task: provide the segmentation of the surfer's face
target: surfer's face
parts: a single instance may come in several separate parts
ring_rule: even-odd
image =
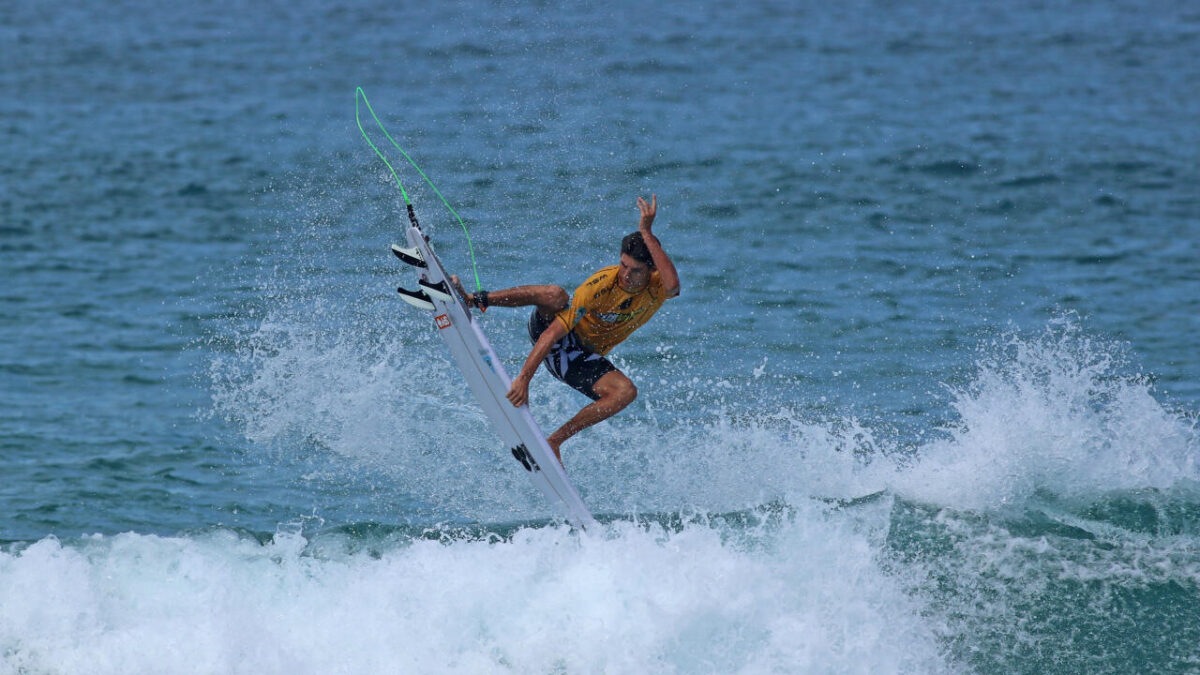
[[[618,283],[623,290],[630,291],[638,291],[648,283],[652,271],[650,267],[634,259],[627,254],[621,253],[618,274]]]

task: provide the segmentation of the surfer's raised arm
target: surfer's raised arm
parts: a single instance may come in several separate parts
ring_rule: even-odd
[[[639,230],[661,279],[667,299],[678,296],[680,292],[680,284],[677,272],[672,262],[663,249],[660,242],[652,232],[652,225],[656,216],[657,206],[656,195],[652,195],[652,201],[648,203],[642,197],[638,196],[637,203],[641,214],[639,222]]]

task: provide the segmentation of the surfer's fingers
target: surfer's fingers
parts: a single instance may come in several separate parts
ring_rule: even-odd
[[[648,218],[652,218],[655,214],[654,208],[647,202],[643,199],[639,197],[638,205],[641,216],[643,219]]]

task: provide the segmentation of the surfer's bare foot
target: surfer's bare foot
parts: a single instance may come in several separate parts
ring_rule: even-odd
[[[557,441],[552,434],[551,437],[547,438],[547,443],[550,447],[561,465],[565,466],[562,461],[560,450],[560,447],[563,441]]]
[[[464,300],[468,306],[477,308],[483,311],[485,307],[486,292],[481,291],[478,298],[473,294],[466,292],[457,275],[451,275],[450,280],[453,286]]]
[[[488,291],[484,290],[478,290],[474,293],[468,293],[466,292],[457,275],[451,275],[450,279],[451,283],[469,307],[473,307],[478,309],[482,312],[487,310],[489,303]]]
[[[462,285],[458,276],[456,275],[451,275],[450,280],[453,286],[469,305],[474,305],[474,299],[473,295],[467,293]]]

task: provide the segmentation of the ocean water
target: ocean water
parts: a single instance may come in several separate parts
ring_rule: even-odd
[[[165,3],[8,2],[0,18],[0,673],[1200,673],[1200,8],[1189,2],[1130,1],[630,3]],[[619,237],[637,226],[636,196],[659,195],[658,234],[680,270],[684,292],[613,354],[642,392],[631,408],[564,445],[567,471],[604,527],[584,535],[566,526],[497,443],[427,322],[393,293],[413,278],[387,251],[406,226],[398,190],[354,123],[355,86],[467,222],[484,288],[551,282],[570,288],[615,257]],[[433,192],[410,170],[401,173],[422,223],[448,265],[470,276],[467,239]],[[511,372],[527,354],[523,311],[495,309],[480,320]],[[553,429],[586,401],[541,372],[531,387],[534,416]]]

